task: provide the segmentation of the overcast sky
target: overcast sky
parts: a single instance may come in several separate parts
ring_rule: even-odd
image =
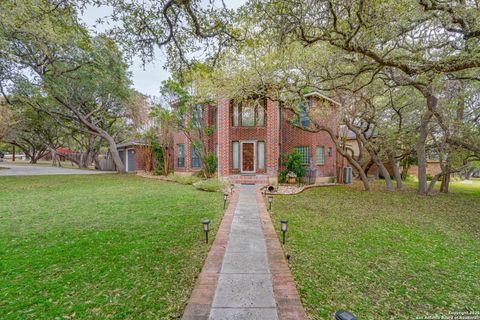
[[[133,85],[136,90],[142,93],[153,96],[159,96],[159,88],[162,81],[168,79],[169,75],[169,72],[163,68],[165,63],[166,57],[162,50],[156,49],[155,61],[147,64],[143,66],[140,58],[134,58],[132,65],[129,67],[132,74]],[[108,7],[89,7],[82,16],[81,19],[88,25],[90,29],[100,32],[104,31],[107,27],[103,25],[96,25],[96,20],[109,15],[112,10]],[[228,8],[237,8],[243,4],[246,0],[224,0]]]

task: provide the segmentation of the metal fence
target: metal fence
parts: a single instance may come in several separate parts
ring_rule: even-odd
[[[299,179],[300,183],[308,185],[315,184],[317,174],[317,170],[314,168],[309,168],[305,170],[303,176]]]

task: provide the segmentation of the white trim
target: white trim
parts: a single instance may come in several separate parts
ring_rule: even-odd
[[[306,94],[304,94],[304,97],[316,96],[324,99],[336,104],[340,106],[341,104],[338,102],[320,93],[316,91],[311,92]]]
[[[239,141],[240,145],[240,172],[243,173],[256,173],[256,167],[257,149],[256,151],[257,145],[257,141],[253,140],[242,140],[244,141]],[[253,159],[253,171],[244,171],[243,168],[243,144],[245,143],[253,143],[254,156]]]

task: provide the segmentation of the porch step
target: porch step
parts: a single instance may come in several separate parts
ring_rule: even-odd
[[[264,185],[268,184],[268,176],[266,175],[230,175],[227,179],[231,182],[229,183],[240,184],[250,184],[248,185],[256,184],[260,184]]]

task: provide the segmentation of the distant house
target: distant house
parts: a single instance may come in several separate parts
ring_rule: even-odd
[[[125,166],[127,172],[132,172],[146,170],[150,170],[151,166],[152,157],[151,156],[151,147],[145,140],[141,139],[130,139],[132,140],[127,140],[117,145],[117,149],[119,153],[120,157],[122,161]]]
[[[281,155],[297,150],[301,155],[304,166],[314,173],[317,182],[326,181],[337,175],[337,156],[334,143],[326,132],[310,132],[294,126],[290,121],[295,114],[286,108],[280,108],[278,103],[267,99],[248,99],[236,102],[229,99],[222,99],[215,105],[210,105],[200,108],[200,114],[205,124],[214,128],[214,133],[204,142],[211,153],[216,153],[218,160],[218,175],[236,183],[250,182],[255,183],[266,183],[272,180],[276,180],[279,172],[282,168]],[[185,134],[181,131],[174,133],[174,172],[194,172],[200,170],[201,164],[201,159]],[[339,104],[329,98],[313,91],[305,96],[307,104],[300,106],[302,111],[298,120],[299,125],[308,128],[314,128],[307,116],[310,107],[320,104]],[[338,120],[334,114],[324,115],[323,123],[338,132]]]

